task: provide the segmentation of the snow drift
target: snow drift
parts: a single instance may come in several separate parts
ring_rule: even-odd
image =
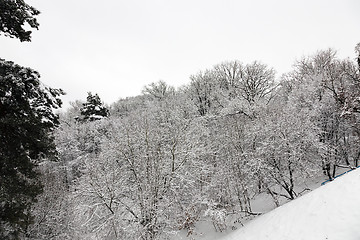
[[[360,240],[360,168],[348,173],[325,185],[262,216],[250,222],[242,228],[224,237],[223,240],[315,240]]]

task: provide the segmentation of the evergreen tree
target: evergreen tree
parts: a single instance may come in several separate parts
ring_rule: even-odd
[[[58,123],[58,117],[52,110],[61,107],[61,101],[58,97],[63,94],[62,90],[43,86],[39,80],[40,74],[29,68],[25,68],[11,62],[0,59],[0,239],[15,239],[19,238],[19,234],[30,224],[32,219],[30,211],[31,204],[36,201],[36,197],[42,190],[42,184],[38,181],[39,174],[35,169],[40,160],[44,158],[52,158],[56,156],[55,146],[53,140],[52,132]]]
[[[83,106],[80,111],[81,111],[82,118],[78,119],[78,120],[83,121],[93,121],[101,119],[109,116],[109,111],[104,105],[101,101],[100,96],[99,98],[98,94],[92,95],[91,91],[90,93],[89,91],[87,98],[87,102],[83,104]]]
[[[25,3],[24,0],[0,0],[0,36],[2,32],[7,36],[14,38],[18,38],[21,41],[31,41],[31,31],[25,30],[24,26],[26,22],[31,28],[38,29],[39,24],[34,16],[36,16],[41,13],[33,7]]]
[[[46,158],[51,159],[56,157],[56,151],[53,139],[52,133],[58,122],[58,117],[52,110],[61,107],[60,95],[65,93],[60,89],[54,89],[43,86],[39,80],[39,73],[29,68],[25,68],[0,58],[0,239],[19,239],[33,219],[30,210],[37,197],[42,191],[42,185],[39,179],[40,175],[36,168],[41,159]],[[25,30],[26,24],[32,28],[37,29],[39,25],[35,17],[41,12],[21,0],[0,0],[0,34],[13,38],[17,38],[21,41],[31,41],[31,31]]]

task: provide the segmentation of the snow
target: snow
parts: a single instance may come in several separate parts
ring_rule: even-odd
[[[323,186],[264,215],[263,215],[248,223],[242,228],[222,238],[222,240],[325,240],[360,240],[360,168],[346,174]]]
[[[196,227],[192,235],[188,236],[186,231],[175,232],[173,236],[169,238],[172,240],[217,240],[224,236],[225,232],[216,232],[213,226],[210,221],[210,219],[205,220],[207,221],[200,221],[196,223]]]

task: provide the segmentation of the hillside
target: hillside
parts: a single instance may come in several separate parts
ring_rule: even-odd
[[[326,240],[356,240],[360,239],[360,230],[359,226],[360,212],[360,170],[357,169],[305,195],[266,214],[250,222],[242,228],[224,237],[223,240],[251,240],[256,239],[267,240]]]

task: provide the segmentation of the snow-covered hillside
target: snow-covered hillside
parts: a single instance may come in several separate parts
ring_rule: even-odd
[[[360,169],[357,169],[307,194],[272,211],[250,222],[242,228],[224,237],[222,240],[300,240],[360,240]]]

